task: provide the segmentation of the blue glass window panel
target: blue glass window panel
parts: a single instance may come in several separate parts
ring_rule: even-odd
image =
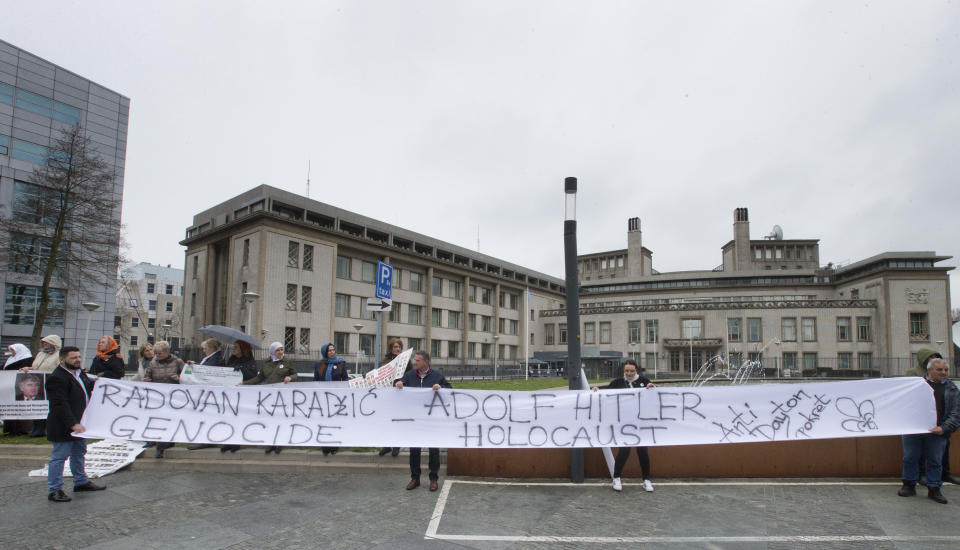
[[[13,138],[12,143],[12,156],[15,158],[38,164],[44,164],[48,155],[46,147]]]
[[[0,82],[0,102],[9,104],[13,105],[13,86],[5,83]]]
[[[50,117],[52,113],[53,104],[53,100],[21,89],[16,89],[16,106],[45,116]]]
[[[9,138],[5,136],[0,135],[0,154],[6,155],[8,154]]]
[[[78,124],[80,119],[80,110],[74,107],[58,102],[54,102],[53,113],[53,118],[74,125]]]

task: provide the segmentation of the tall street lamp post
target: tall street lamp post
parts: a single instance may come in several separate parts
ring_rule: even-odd
[[[493,341],[494,369],[493,378],[496,382],[498,375],[498,354],[499,356],[498,347],[499,334],[493,334]]]
[[[247,334],[251,335],[253,334],[252,323],[252,315],[253,305],[260,297],[260,295],[252,291],[248,291],[241,294],[242,298],[246,304],[247,310],[247,319],[246,330]]]
[[[352,325],[352,326],[357,333],[357,341],[356,364],[356,372],[359,373],[361,369],[360,368],[360,358],[361,350],[360,333],[364,326],[364,325],[360,323],[356,323]],[[346,353],[346,350],[343,351]]]
[[[565,205],[564,237],[565,267],[566,311],[568,332],[567,345],[567,364],[568,386],[571,391],[580,389],[581,352],[580,345],[579,300],[577,258],[576,209],[577,177],[567,177],[564,181]],[[575,483],[582,483],[584,479],[584,449],[572,449],[570,460],[570,480]]]
[[[93,312],[97,310],[101,307],[98,303],[90,301],[81,304],[88,312],[83,349],[83,360],[86,361],[87,345],[88,346],[90,325]]]

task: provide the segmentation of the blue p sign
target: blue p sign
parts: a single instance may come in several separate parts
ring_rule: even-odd
[[[378,262],[377,267],[376,298],[390,300],[392,296],[392,275],[393,269],[391,265],[382,262]]]

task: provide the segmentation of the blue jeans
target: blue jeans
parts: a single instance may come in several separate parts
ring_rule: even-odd
[[[48,488],[51,493],[61,489],[63,484],[63,471],[65,459],[70,458],[70,467],[74,482],[74,487],[85,484],[89,481],[85,472],[85,465],[86,439],[64,442],[53,442],[53,448],[48,469]]]
[[[922,454],[926,456],[926,474],[928,487],[942,487],[942,458],[948,437],[929,433],[925,434],[910,434],[902,436],[903,454],[903,467],[902,480],[906,483],[913,485],[917,483],[919,475],[919,461]]]

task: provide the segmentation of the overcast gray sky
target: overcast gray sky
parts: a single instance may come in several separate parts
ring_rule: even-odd
[[[303,194],[310,160],[312,198],[470,248],[482,252],[562,278],[563,177],[577,175],[580,253],[626,248],[627,219],[639,215],[656,270],[710,269],[721,263],[720,247],[731,238],[733,208],[749,207],[752,237],[759,238],[779,223],[787,238],[820,238],[822,262],[850,263],[884,251],[927,250],[958,257],[960,139],[960,1],[779,2],[562,2],[558,1],[174,2],[0,0],[0,38],[132,98],[123,213],[134,260],[183,266],[181,240],[195,213],[262,182]]]

